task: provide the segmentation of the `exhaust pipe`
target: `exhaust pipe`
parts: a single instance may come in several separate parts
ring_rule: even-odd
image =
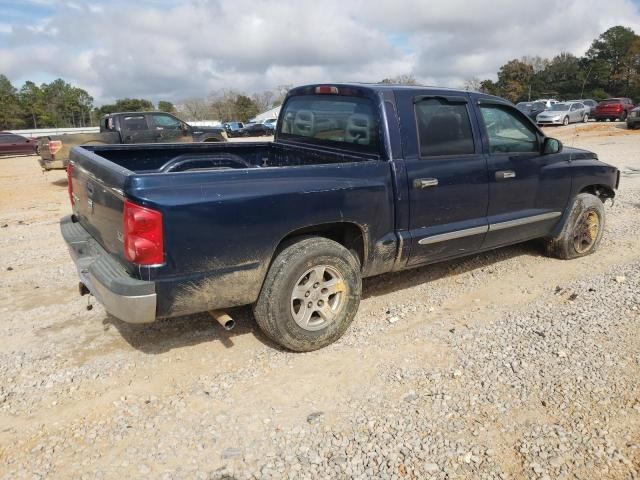
[[[227,313],[220,311],[215,310],[211,310],[208,312],[225,330],[230,331],[235,327],[235,322]]]

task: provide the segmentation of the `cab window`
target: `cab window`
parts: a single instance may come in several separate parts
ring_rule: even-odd
[[[474,145],[470,122],[466,103],[449,103],[442,99],[430,98],[416,102],[415,111],[421,157],[457,155],[474,154]]]
[[[155,128],[166,129],[164,128],[171,129],[177,129],[181,128],[181,122],[172,116],[160,114],[154,114],[151,116]]]
[[[500,105],[481,105],[480,109],[482,118],[488,137],[490,152],[491,154],[512,153],[533,153],[540,151],[538,136],[531,125],[527,125],[524,119],[509,107]]]
[[[124,130],[147,130],[148,128],[146,120],[144,115],[133,115],[131,116],[125,116],[122,120]]]

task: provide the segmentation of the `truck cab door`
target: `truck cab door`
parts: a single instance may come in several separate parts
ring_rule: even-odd
[[[571,185],[568,156],[562,153],[548,154],[543,153],[544,137],[526,117],[509,104],[480,99],[479,108],[484,140],[484,147],[487,154],[489,189],[489,205],[488,214],[489,228],[483,248],[490,248],[544,236],[550,233],[559,220],[568,202]]]
[[[121,139],[123,144],[147,143],[151,143],[155,142],[153,133],[149,127],[145,114],[126,114],[120,116],[119,121]]]
[[[193,142],[190,130],[186,128],[186,124],[175,117],[165,113],[154,113],[148,115],[151,119],[152,128],[155,134],[156,140],[157,142],[162,143]]]
[[[479,249],[487,231],[487,216],[488,196],[486,159],[482,152],[477,122],[467,93],[453,95],[449,92],[418,94],[414,90],[396,92],[400,118],[408,120],[401,124],[403,146],[409,191],[409,224],[411,247],[407,266],[414,266],[469,253]]]

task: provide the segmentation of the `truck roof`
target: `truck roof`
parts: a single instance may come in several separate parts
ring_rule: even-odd
[[[460,94],[474,93],[484,98],[498,100],[503,102],[512,103],[507,100],[497,96],[486,94],[481,92],[445,87],[422,85],[408,85],[394,84],[372,83],[360,83],[356,82],[350,83],[336,83],[326,82],[328,83],[309,84],[293,88],[289,91],[289,95],[294,94],[299,94],[305,91],[308,91],[317,87],[322,87],[351,88],[367,90],[371,93],[375,93],[385,91],[399,91],[414,90],[422,92],[426,91],[443,91]]]

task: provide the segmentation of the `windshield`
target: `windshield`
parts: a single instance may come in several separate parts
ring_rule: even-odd
[[[602,105],[617,104],[621,103],[621,100],[619,99],[606,99],[601,102]]]
[[[533,110],[545,110],[546,108],[546,104],[543,102],[534,102],[531,108]]]
[[[569,110],[570,106],[568,104],[560,103],[556,103],[549,109],[552,111],[564,111]]]
[[[531,103],[521,102],[516,105],[516,107],[519,109],[523,111],[529,111],[532,109],[532,105]]]
[[[284,138],[318,144],[374,153],[378,153],[379,137],[378,119],[372,100],[359,97],[331,95],[306,95],[291,97],[286,103],[282,113],[282,118],[280,136]]]

